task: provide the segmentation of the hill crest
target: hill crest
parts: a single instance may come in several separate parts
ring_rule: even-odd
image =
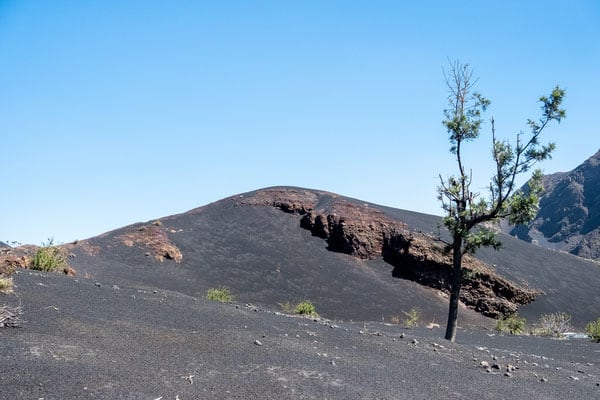
[[[521,226],[510,229],[509,233],[529,242],[557,250],[565,251],[578,256],[591,259],[600,260],[600,150],[571,172],[564,172],[547,175],[543,177],[544,194],[540,197],[540,208],[535,219],[526,226]]]

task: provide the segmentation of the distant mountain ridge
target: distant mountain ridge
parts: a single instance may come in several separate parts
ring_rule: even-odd
[[[562,172],[548,175],[543,177],[543,184],[545,191],[540,200],[540,209],[536,217],[529,225],[516,227],[508,230],[510,234],[524,240],[557,250],[567,251],[572,254],[586,258],[600,260],[600,150],[571,172]]]

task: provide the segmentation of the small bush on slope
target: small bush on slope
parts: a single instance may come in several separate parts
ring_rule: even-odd
[[[41,245],[43,246],[37,250],[32,261],[31,269],[52,272],[68,269],[68,265],[64,253],[61,249],[55,246],[53,239],[49,239],[47,243]]]
[[[587,324],[585,330],[589,337],[596,342],[600,342],[600,318],[599,318],[595,321],[591,322]]]
[[[206,297],[209,300],[211,300],[225,303],[234,301],[235,297],[229,289],[225,287],[219,288],[211,288],[207,290]]]
[[[406,328],[411,328],[416,327],[418,326],[418,322],[421,316],[421,313],[419,309],[413,308],[411,310],[407,312],[403,312],[405,316],[404,324]]]
[[[513,335],[520,334],[524,331],[526,323],[525,318],[518,317],[518,313],[514,313],[497,321],[495,328],[499,333],[508,333]]]
[[[570,321],[571,323],[571,317],[569,314],[562,312],[558,312],[556,313],[548,314],[544,314],[540,316],[539,322],[540,328],[536,333],[542,336],[547,336],[562,337],[564,333],[571,329]]]
[[[315,306],[310,301],[306,300],[299,302],[296,306],[295,305],[294,311],[296,314],[313,316],[317,316],[319,314],[317,314]]]
[[[316,309],[310,300],[305,300],[295,305],[294,305],[288,301],[284,303],[279,303],[282,309],[285,313],[294,314],[314,316],[318,316]]]

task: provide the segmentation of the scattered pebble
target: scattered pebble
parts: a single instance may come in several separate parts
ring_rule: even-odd
[[[579,381],[579,377],[574,376],[570,376],[570,379],[575,381]]]
[[[504,376],[508,377],[512,377],[513,376],[510,372],[506,372],[505,371]]]
[[[542,382],[545,383],[549,380],[547,378],[543,377],[539,380]]]
[[[261,341],[257,340],[255,340],[254,343],[256,345],[261,346],[263,345]]]
[[[96,282],[95,285],[97,287],[101,287],[102,285],[98,282]]]
[[[486,368],[490,367],[489,363],[486,361],[481,361],[480,365],[485,368]]]
[[[419,341],[415,338],[413,338],[412,343],[413,344],[418,345],[419,343]]]

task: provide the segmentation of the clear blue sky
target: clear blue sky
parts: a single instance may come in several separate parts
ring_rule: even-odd
[[[322,189],[386,205],[440,215],[441,211],[436,198],[437,175],[454,172],[454,162],[441,120],[447,97],[441,71],[450,58],[470,63],[480,78],[477,89],[493,101],[487,117],[495,116],[500,133],[509,138],[525,127],[526,118],[539,116],[537,99],[558,84],[567,89],[567,119],[545,136],[559,145],[552,161],[542,164],[545,173],[571,170],[600,149],[597,115],[600,109],[600,5],[598,1],[334,1],[48,1],[0,0],[0,92],[1,240],[38,244],[51,236],[61,243],[86,238],[129,224],[181,212],[238,193],[273,185],[291,185]],[[465,151],[477,183],[483,188],[492,172],[489,168],[489,131],[485,128],[483,137]]]

